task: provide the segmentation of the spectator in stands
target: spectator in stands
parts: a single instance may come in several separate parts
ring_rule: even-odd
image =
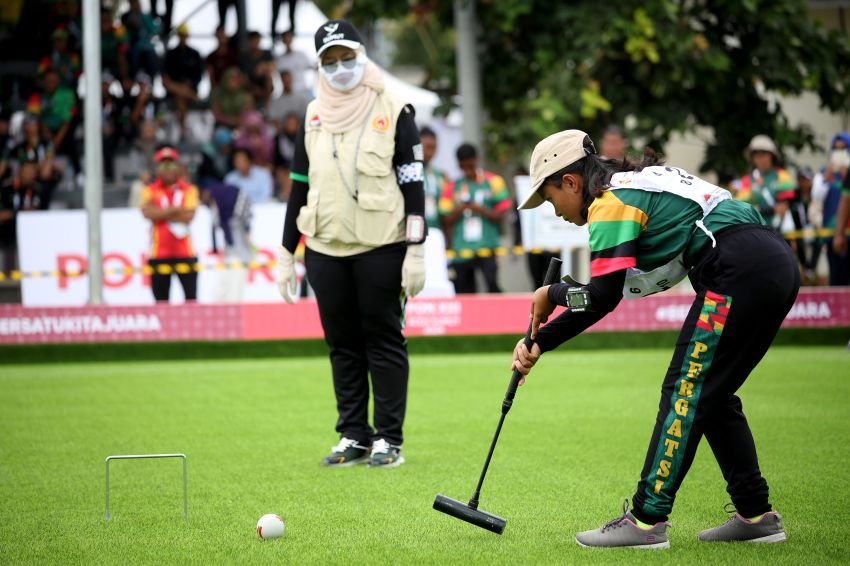
[[[247,78],[247,86],[253,98],[257,108],[265,108],[273,89],[272,75],[274,68],[272,55],[269,51],[261,49],[260,45],[261,39],[259,32],[253,31],[247,34],[247,51],[243,59],[244,68]]]
[[[113,21],[111,9],[107,7],[101,7],[101,65],[102,71],[107,71],[120,80],[123,90],[127,93],[132,86],[127,58],[129,47],[127,31],[123,26],[115,25]]]
[[[292,111],[282,121],[278,122],[277,134],[274,145],[275,149],[274,156],[274,171],[278,198],[284,202],[288,201],[291,188],[290,172],[294,155],[298,130],[303,120],[303,115],[299,115]]]
[[[306,95],[309,91],[305,76],[306,72],[314,68],[313,64],[304,52],[297,50],[292,47],[292,42],[294,38],[294,34],[292,29],[288,29],[281,34],[281,40],[284,46],[284,52],[276,58],[276,67],[279,72],[288,71],[292,79],[292,92]]]
[[[270,37],[273,38],[277,35],[276,25],[281,6],[284,2],[288,4],[289,28],[290,33],[294,32],[295,26],[295,20],[296,0],[271,0],[272,14],[270,33]]]
[[[48,69],[53,69],[59,74],[61,83],[69,88],[73,91],[76,91],[79,77],[81,73],[81,61],[80,54],[69,46],[69,32],[65,26],[60,26],[51,33],[52,45],[52,49],[50,53],[42,59],[39,65],[39,73],[42,74]]]
[[[155,300],[165,302],[169,300],[172,273],[176,273],[181,284],[187,301],[195,301],[197,293],[197,273],[195,266],[197,259],[189,234],[189,225],[192,221],[199,201],[199,195],[196,187],[182,178],[182,169],[177,151],[171,147],[163,147],[154,156],[157,178],[144,189],[140,201],[141,212],[151,223],[151,247],[149,255],[149,265],[151,269],[151,286]]]
[[[604,131],[600,140],[599,149],[600,156],[610,159],[621,160],[625,159],[625,154],[627,143],[626,138],[622,129],[615,125],[610,125]]]
[[[220,253],[227,268],[218,273],[218,285],[215,296],[217,302],[239,303],[242,299],[246,275],[245,265],[251,260],[253,255],[250,239],[251,205],[244,192],[236,186],[216,181],[212,181],[202,187],[201,196],[202,202],[211,209],[213,225],[212,245],[214,253]],[[223,237],[219,238],[219,229]]]
[[[283,88],[281,94],[270,102],[266,116],[274,123],[276,127],[280,128],[285,118],[290,114],[294,113],[302,119],[306,111],[309,100],[303,93],[298,93],[293,90],[293,80],[292,73],[288,70],[284,70],[280,72],[280,77]]]
[[[159,24],[161,39],[163,44],[167,46],[168,38],[172,28],[172,20],[174,0],[164,0],[165,8],[163,12],[158,12],[158,6],[159,0],[151,0],[151,13],[159,20]]]
[[[425,125],[420,131],[424,169],[425,213],[426,222],[430,228],[442,229],[437,207],[440,196],[446,188],[448,180],[444,173],[431,164],[437,150],[437,136],[433,129]],[[449,237],[446,233],[446,242],[448,243]]]
[[[22,211],[46,209],[46,204],[42,199],[42,188],[38,180],[38,164],[33,162],[25,162],[20,165],[17,175],[6,181],[0,188],[0,249],[3,255],[3,271],[7,272],[18,268],[17,259],[17,241],[16,222],[18,213]]]
[[[239,62],[238,55],[231,45],[230,39],[225,32],[224,27],[220,26],[216,29],[217,48],[206,57],[206,67],[212,89],[217,87],[223,78],[225,71],[230,68],[238,66]]]
[[[43,137],[38,117],[29,115],[24,118],[22,125],[23,140],[5,153],[0,161],[0,178],[4,178],[7,170],[10,172],[10,176],[17,175],[20,166],[25,163],[32,163],[36,165],[36,180],[40,187],[40,201],[47,207],[58,178],[59,171],[54,159],[54,149],[52,143]]]
[[[10,174],[9,167],[2,164],[7,161],[9,153],[13,146],[13,140],[10,135],[9,131],[10,123],[8,111],[0,105],[0,184],[2,184]]]
[[[256,111],[250,111],[243,114],[238,131],[234,140],[234,147],[248,149],[251,153],[254,165],[271,168],[274,156],[274,138],[265,123],[261,114]]]
[[[220,127],[215,129],[212,140],[202,143],[200,147],[202,157],[197,176],[199,185],[203,187],[215,183],[221,183],[231,169],[232,140],[231,130],[225,127]]]
[[[211,110],[215,120],[216,127],[224,126],[230,128],[235,128],[239,127],[242,115],[254,108],[252,96],[243,88],[243,76],[238,68],[232,67],[225,71],[221,82],[213,90],[210,97]]]
[[[62,85],[58,72],[49,68],[42,77],[42,89],[32,94],[27,103],[27,112],[39,116],[42,127],[42,135],[51,142],[57,155],[62,155],[67,157],[75,171],[79,171],[79,159],[76,145],[74,141],[73,131],[77,122],[78,111],[76,95],[67,87]]]
[[[182,139],[186,137],[186,117],[189,106],[198,100],[198,86],[203,77],[204,69],[204,63],[198,51],[188,45],[187,40],[189,33],[188,25],[182,24],[176,29],[179,40],[178,45],[166,54],[162,80],[168,96],[172,100],[176,111]]]
[[[152,80],[158,75],[160,62],[152,40],[159,32],[159,26],[153,14],[144,13],[139,0],[130,0],[128,11],[123,14],[121,20],[124,27],[127,31],[129,47],[128,54],[129,71],[131,76],[138,77],[140,73],[145,73]]]
[[[271,201],[274,190],[274,183],[268,169],[254,165],[254,159],[250,149],[235,147],[233,151],[233,170],[224,177],[224,182],[229,185],[234,185],[240,188],[252,205]]]
[[[837,268],[839,275],[836,279],[836,284],[843,285],[850,285],[850,275],[844,276],[846,274],[850,274],[850,251],[848,251],[848,238],[850,238],[850,172],[848,172],[844,178],[839,206],[836,216],[836,226],[838,227],[833,237],[831,249],[836,258]]]
[[[737,198],[751,204],[757,208],[768,224],[778,231],[790,204],[795,198],[795,187],[794,180],[788,172],[779,166],[779,152],[773,140],[764,134],[753,137],[746,150],[751,163],[751,172],[740,179]]]
[[[245,148],[235,147],[233,151],[233,169],[224,179],[224,183],[239,187],[245,194],[252,205],[271,201],[273,193],[273,182],[271,174],[268,170],[253,163],[253,157],[251,151]]]
[[[138,172],[138,177],[131,183],[128,203],[129,207],[139,207],[142,193],[145,187],[150,184],[155,167],[154,160],[155,152],[161,141],[157,138],[159,128],[155,119],[145,119],[140,126],[140,134],[133,142],[130,152],[130,156]]]
[[[798,256],[803,267],[803,284],[810,285],[819,284],[816,272],[821,250],[823,246],[821,239],[815,236],[814,232],[822,226],[822,204],[813,200],[812,193],[814,173],[810,167],[804,166],[797,169],[797,199],[792,206],[791,211],[795,221],[795,225],[800,225],[805,232],[803,236],[797,240]]]
[[[480,271],[484,277],[487,291],[493,293],[501,292],[498,282],[498,266],[494,250],[500,246],[500,224],[504,215],[511,205],[511,199],[504,181],[499,175],[480,169],[477,149],[469,143],[463,143],[456,151],[459,166],[463,173],[461,178],[446,186],[439,202],[439,212],[445,225],[452,233],[452,248],[455,254],[450,275],[458,294],[477,292],[475,271]]]
[[[833,237],[825,238],[829,268],[829,285],[850,285],[850,255],[847,251],[847,240],[846,229],[850,226],[845,219],[838,218],[842,202],[842,192],[847,190],[844,182],[850,168],[850,134],[842,132],[835,135],[831,141],[829,159],[827,164],[816,177],[813,183],[813,192],[823,201],[823,227],[834,231]]]

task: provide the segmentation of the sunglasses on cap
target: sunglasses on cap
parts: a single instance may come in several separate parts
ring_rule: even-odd
[[[340,66],[345,69],[349,70],[354,69],[357,63],[357,58],[356,56],[346,59],[342,59],[337,61],[333,61],[326,63],[322,63],[321,66],[322,70],[326,73],[332,74],[337,72]]]

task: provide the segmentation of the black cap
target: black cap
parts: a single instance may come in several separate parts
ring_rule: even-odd
[[[314,38],[317,55],[320,56],[328,48],[335,45],[340,45],[352,49],[356,49],[362,45],[362,40],[359,33],[354,26],[345,20],[330,20],[324,24],[317,30]]]

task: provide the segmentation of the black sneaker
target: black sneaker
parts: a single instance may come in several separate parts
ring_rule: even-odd
[[[401,446],[393,445],[383,439],[379,439],[373,444],[369,464],[370,467],[391,468],[397,467],[405,462],[404,458],[401,454]]]
[[[350,438],[342,437],[339,443],[335,446],[331,448],[332,453],[322,460],[321,465],[325,466],[342,467],[346,467],[364,463],[369,459],[369,448]]]

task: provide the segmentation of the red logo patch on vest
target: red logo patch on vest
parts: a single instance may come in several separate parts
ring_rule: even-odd
[[[312,127],[318,127],[321,125],[321,121],[318,115],[319,114],[315,114],[310,118],[309,125]]]
[[[375,131],[382,133],[386,132],[389,128],[390,123],[388,117],[384,116],[378,116],[373,119],[372,126]]]

